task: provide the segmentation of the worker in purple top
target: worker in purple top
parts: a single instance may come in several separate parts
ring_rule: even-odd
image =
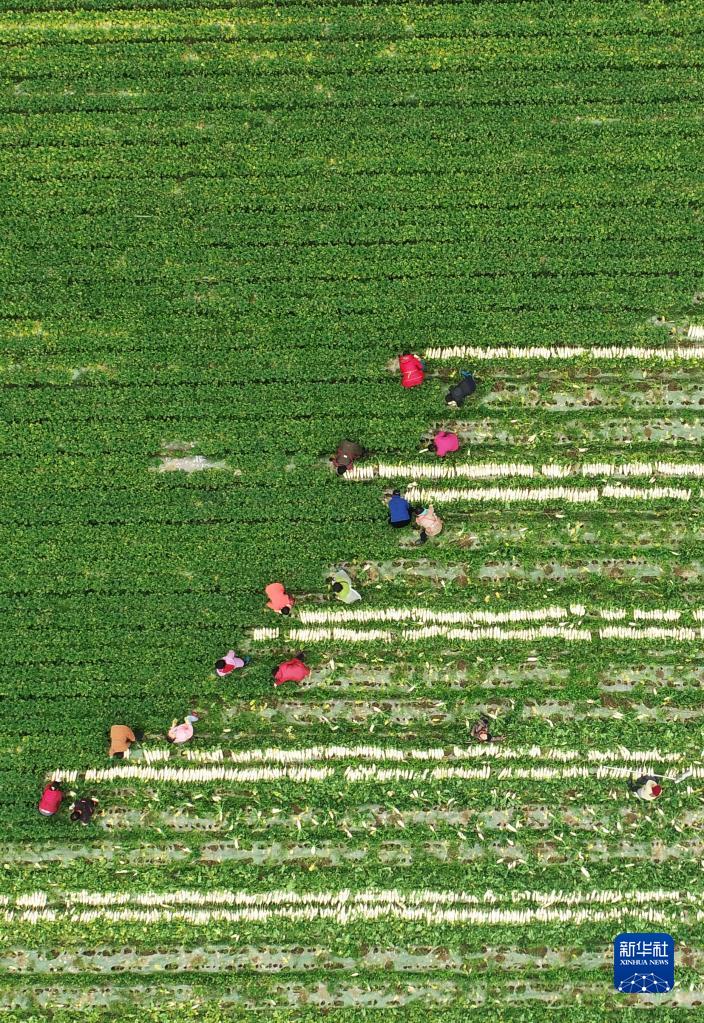
[[[80,822],[83,826],[87,826],[90,822],[95,812],[98,802],[95,798],[83,797],[75,802],[70,817],[71,822]]]

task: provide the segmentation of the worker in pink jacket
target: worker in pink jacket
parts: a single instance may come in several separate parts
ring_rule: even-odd
[[[311,669],[304,663],[304,654],[300,651],[291,659],[280,664],[277,668],[272,670],[272,676],[274,679],[274,685],[278,687],[286,682],[292,681],[299,682],[306,678],[311,673]]]
[[[459,439],[457,435],[451,432],[440,430],[428,444],[427,451],[435,454],[442,459],[449,453],[456,452],[459,448]]]
[[[172,725],[167,734],[167,737],[170,742],[177,744],[181,744],[190,740],[194,733],[193,724],[199,720],[196,715],[188,714],[183,723],[179,725],[176,719],[173,721]]]
[[[422,545],[427,541],[429,537],[435,537],[441,533],[444,525],[443,520],[437,515],[432,504],[423,509],[416,515],[415,526],[420,529],[418,544]]]
[[[224,677],[230,674],[233,670],[241,669],[251,661],[251,656],[239,657],[234,650],[229,650],[224,656],[215,662],[215,668],[216,672],[219,677]]]
[[[279,582],[275,582],[265,586],[265,592],[268,598],[269,598],[266,607],[285,616],[290,615],[292,606],[295,602],[293,598],[286,592],[284,586]]]
[[[423,384],[425,367],[423,361],[416,355],[407,353],[399,356],[399,366],[401,373],[401,383],[404,388],[411,388]]]

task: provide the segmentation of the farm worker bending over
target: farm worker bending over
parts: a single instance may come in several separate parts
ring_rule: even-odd
[[[75,802],[73,809],[70,815],[71,822],[79,822],[86,827],[90,822],[95,812],[96,807],[98,803],[96,799],[84,797]]]
[[[502,742],[505,736],[498,736],[492,735],[489,731],[490,720],[486,716],[482,716],[473,726],[470,733],[472,738],[479,742],[488,743]]]
[[[399,366],[401,373],[401,383],[403,387],[410,388],[423,384],[425,367],[423,361],[416,355],[407,353],[399,356]]]
[[[55,815],[59,809],[63,798],[63,792],[59,783],[53,780],[50,784],[45,787],[38,805],[39,814],[49,817]]]
[[[168,741],[178,744],[184,743],[190,740],[194,734],[193,723],[199,720],[197,716],[191,714],[185,717],[184,723],[179,725],[175,718],[167,735]]]
[[[443,431],[439,431],[431,441],[428,446],[427,451],[431,453],[435,453],[438,457],[443,458],[449,453],[456,452],[459,447],[459,439],[457,435],[451,432]]]
[[[646,801],[653,801],[659,797],[662,791],[662,787],[658,783],[661,779],[657,776],[640,776],[635,781],[631,778],[628,783],[629,789],[639,798]]]
[[[236,655],[234,650],[229,650],[223,658],[218,659],[215,664],[215,669],[218,676],[225,677],[233,671],[242,668],[251,661],[251,657],[247,656],[243,658]]]
[[[286,593],[283,585],[279,582],[275,582],[265,587],[265,592],[268,598],[267,608],[284,615],[290,615],[294,600],[291,596]]]
[[[279,686],[290,681],[300,682],[310,674],[311,670],[304,662],[304,654],[300,652],[291,659],[280,664],[277,669],[272,669],[272,674],[275,686]]]
[[[437,515],[432,504],[427,508],[422,510],[416,517],[415,525],[420,528],[420,533],[418,543],[423,544],[431,537],[437,536],[442,532],[443,526],[443,520]]]
[[[462,380],[456,385],[450,389],[445,398],[446,404],[452,407],[461,407],[464,403],[467,397],[471,396],[476,390],[476,382],[470,372],[466,371],[461,371]]]
[[[351,604],[362,599],[360,593],[353,588],[351,579],[347,572],[339,568],[331,578],[332,590],[338,600],[347,604]]]
[[[407,499],[401,496],[400,491],[394,490],[388,504],[389,523],[394,527],[403,527],[410,524],[413,510]]]
[[[132,729],[124,725],[113,725],[110,730],[110,741],[109,756],[121,759],[129,757],[129,753],[132,743],[136,742],[137,738]]]
[[[343,440],[338,447],[335,455],[331,457],[331,462],[340,477],[348,470],[353,468],[355,462],[363,459],[366,454],[365,450],[362,446],[355,442]]]

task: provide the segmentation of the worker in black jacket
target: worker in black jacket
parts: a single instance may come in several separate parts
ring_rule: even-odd
[[[476,392],[476,383],[470,371],[461,371],[462,378],[458,384],[451,388],[445,397],[445,401],[448,406],[455,407],[461,407],[467,398]]]

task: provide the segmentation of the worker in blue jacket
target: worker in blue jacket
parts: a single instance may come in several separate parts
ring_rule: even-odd
[[[398,528],[410,525],[413,514],[420,510],[412,507],[406,498],[402,497],[399,490],[394,490],[388,504],[388,520],[391,526]]]

